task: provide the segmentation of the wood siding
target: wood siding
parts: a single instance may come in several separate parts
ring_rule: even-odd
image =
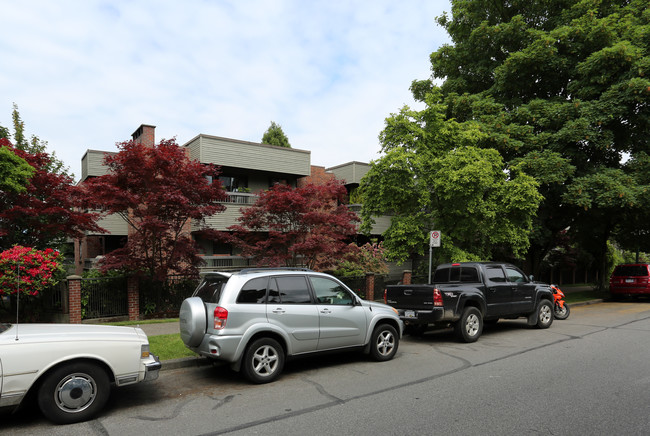
[[[92,150],[87,150],[86,154],[82,158],[82,170],[81,181],[85,180],[89,177],[101,176],[108,173],[108,168],[103,165],[103,161],[106,154],[114,154],[116,153],[102,151]]]
[[[361,179],[370,169],[370,165],[368,164],[355,161],[326,169],[327,172],[331,172],[337,179],[342,180],[347,184],[359,184]]]
[[[310,175],[310,152],[302,150],[274,146],[205,135],[199,135],[184,145],[189,151],[190,157],[203,163],[210,163],[222,166],[267,172],[277,174],[286,174],[298,176],[305,176]]]
[[[124,236],[128,235],[128,225],[121,216],[114,214],[105,217],[99,220],[98,223],[99,226],[106,230],[108,235],[122,235]]]

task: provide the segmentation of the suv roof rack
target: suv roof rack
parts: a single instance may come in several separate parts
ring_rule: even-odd
[[[314,272],[311,269],[302,267],[261,267],[257,268],[246,268],[239,271],[239,274],[246,274],[255,272],[278,271],[295,271],[310,272]]]

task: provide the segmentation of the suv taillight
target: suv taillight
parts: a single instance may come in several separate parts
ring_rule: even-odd
[[[216,307],[214,310],[214,328],[215,330],[222,329],[225,327],[228,315],[228,312],[225,308],[221,307]]]
[[[433,292],[433,296],[434,306],[438,307],[442,307],[443,305],[443,300],[442,295],[439,289],[438,288],[434,288]]]

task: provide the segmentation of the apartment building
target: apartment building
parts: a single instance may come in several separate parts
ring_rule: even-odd
[[[334,177],[343,181],[352,199],[361,179],[369,169],[369,165],[359,162],[352,162],[330,168],[311,166],[311,151],[275,146],[203,134],[199,134],[183,145],[189,157],[202,163],[219,165],[221,169],[220,180],[227,193],[226,210],[206,219],[207,226],[219,230],[225,230],[230,226],[238,223],[242,208],[248,207],[254,203],[259,192],[267,189],[277,183],[299,186],[306,183],[318,183]],[[129,226],[120,216],[112,215],[105,217],[99,224],[109,233],[101,234],[88,234],[83,240],[75,242],[75,269],[78,274],[91,267],[95,259],[123,245],[129,234]],[[235,247],[208,240],[203,240],[194,233],[199,227],[192,223],[190,230],[193,234],[206,263],[206,268],[233,268],[247,266],[249,261],[241,257]],[[82,158],[82,183],[88,179],[106,174],[107,169],[103,164],[104,156],[112,152],[88,149]],[[155,126],[142,124],[132,135],[133,140],[145,146],[153,146],[155,142]],[[379,237],[390,225],[390,217],[378,217],[372,233],[374,237]],[[359,242],[364,243],[370,238],[359,234]],[[353,210],[360,210],[361,204],[351,204]]]

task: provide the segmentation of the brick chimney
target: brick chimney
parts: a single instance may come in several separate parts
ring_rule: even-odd
[[[142,124],[132,135],[133,141],[148,147],[153,147],[155,144],[155,126],[151,125]]]

